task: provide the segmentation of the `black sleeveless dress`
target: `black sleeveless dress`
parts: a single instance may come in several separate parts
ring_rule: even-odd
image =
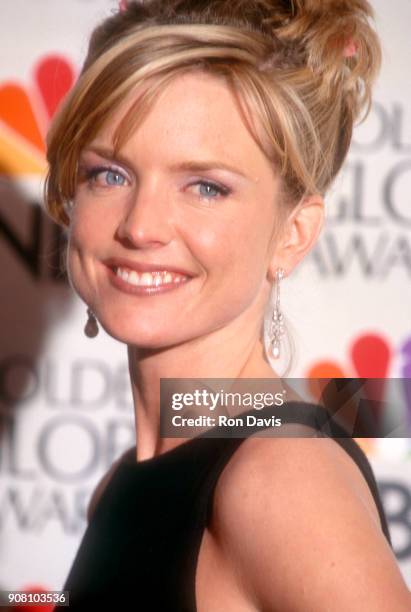
[[[244,438],[218,438],[199,435],[158,456],[137,462],[135,447],[131,448],[112,476],[99,501],[84,534],[63,590],[69,590],[69,609],[76,610],[137,610],[143,612],[195,612],[195,572],[203,532],[209,521],[214,490],[221,472]],[[333,437],[341,431],[343,436],[334,438],[349,454],[363,473],[376,503],[385,536],[392,547],[386,518],[371,465],[359,445],[337,426],[332,432]],[[309,425],[318,431],[323,431],[325,409],[305,402],[287,402],[286,409],[287,421]],[[54,610],[68,610],[58,605]],[[258,415],[265,416],[266,407]],[[273,479],[277,467],[273,465]],[[256,413],[252,410],[246,414]]]

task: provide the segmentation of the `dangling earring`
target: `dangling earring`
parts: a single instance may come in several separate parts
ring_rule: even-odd
[[[84,328],[84,332],[87,337],[92,338],[96,337],[97,336],[99,332],[99,328],[97,322],[97,320],[94,314],[90,308],[87,308],[88,319]]]
[[[284,276],[284,268],[278,268],[276,274],[276,294],[273,312],[269,329],[270,348],[271,354],[274,359],[278,359],[280,357],[281,349],[280,351],[281,337],[285,333],[284,325],[284,320],[283,315],[280,309],[280,282]]]
[[[74,204],[73,200],[65,200],[63,203],[63,208],[68,217],[70,218],[71,215],[73,210]]]
[[[63,209],[67,216],[69,220],[69,223],[71,223],[71,216],[73,212],[74,204],[73,200],[65,200],[63,203]]]

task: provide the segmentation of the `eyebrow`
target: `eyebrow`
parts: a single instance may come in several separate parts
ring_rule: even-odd
[[[239,169],[235,167],[225,163],[219,161],[207,160],[202,161],[191,161],[174,164],[169,168],[173,171],[198,171],[221,170],[225,170],[238,175],[248,180],[252,180],[248,176]]]
[[[254,180],[238,168],[217,160],[199,160],[197,161],[188,161],[172,164],[169,168],[172,172],[186,171],[197,172],[215,170],[225,170],[242,177],[250,181]],[[100,146],[94,145],[85,148],[84,152],[94,152],[101,156],[114,161],[116,160],[130,168],[131,164],[129,159],[120,153],[116,153],[111,149]]]

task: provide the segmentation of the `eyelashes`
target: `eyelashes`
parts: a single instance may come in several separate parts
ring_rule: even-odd
[[[108,187],[124,186],[128,181],[127,177],[120,171],[114,167],[106,166],[95,166],[91,167],[80,167],[80,177],[91,186]],[[104,184],[104,178],[102,183],[97,180],[105,175],[106,181]]]
[[[110,166],[99,165],[95,166],[79,166],[79,178],[81,182],[85,183],[91,189],[107,190],[129,186],[131,182],[129,178],[121,171],[117,168]],[[186,189],[194,187],[198,187],[198,197],[202,200],[207,201],[211,201],[227,197],[231,192],[230,188],[214,181],[206,179],[199,179],[189,184]]]
[[[232,192],[229,188],[220,185],[211,181],[201,180],[195,182],[190,186],[198,186],[206,189],[200,195],[201,198],[210,199],[214,199],[219,196],[224,197],[228,196]],[[208,190],[210,190],[216,193],[214,196]]]

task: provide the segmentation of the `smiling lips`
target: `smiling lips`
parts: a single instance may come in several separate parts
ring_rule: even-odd
[[[196,275],[187,270],[182,267],[178,267],[164,262],[140,262],[130,259],[119,257],[113,257],[103,261],[109,274],[109,279],[112,285],[121,291],[131,295],[142,296],[148,296],[167,292],[179,289],[193,279]]]
[[[117,267],[115,270],[116,276],[120,277],[122,280],[134,286],[145,287],[155,287],[182,283],[188,281],[189,277],[181,274],[164,270],[148,272],[147,271],[140,273],[135,270],[132,270],[125,267]]]

